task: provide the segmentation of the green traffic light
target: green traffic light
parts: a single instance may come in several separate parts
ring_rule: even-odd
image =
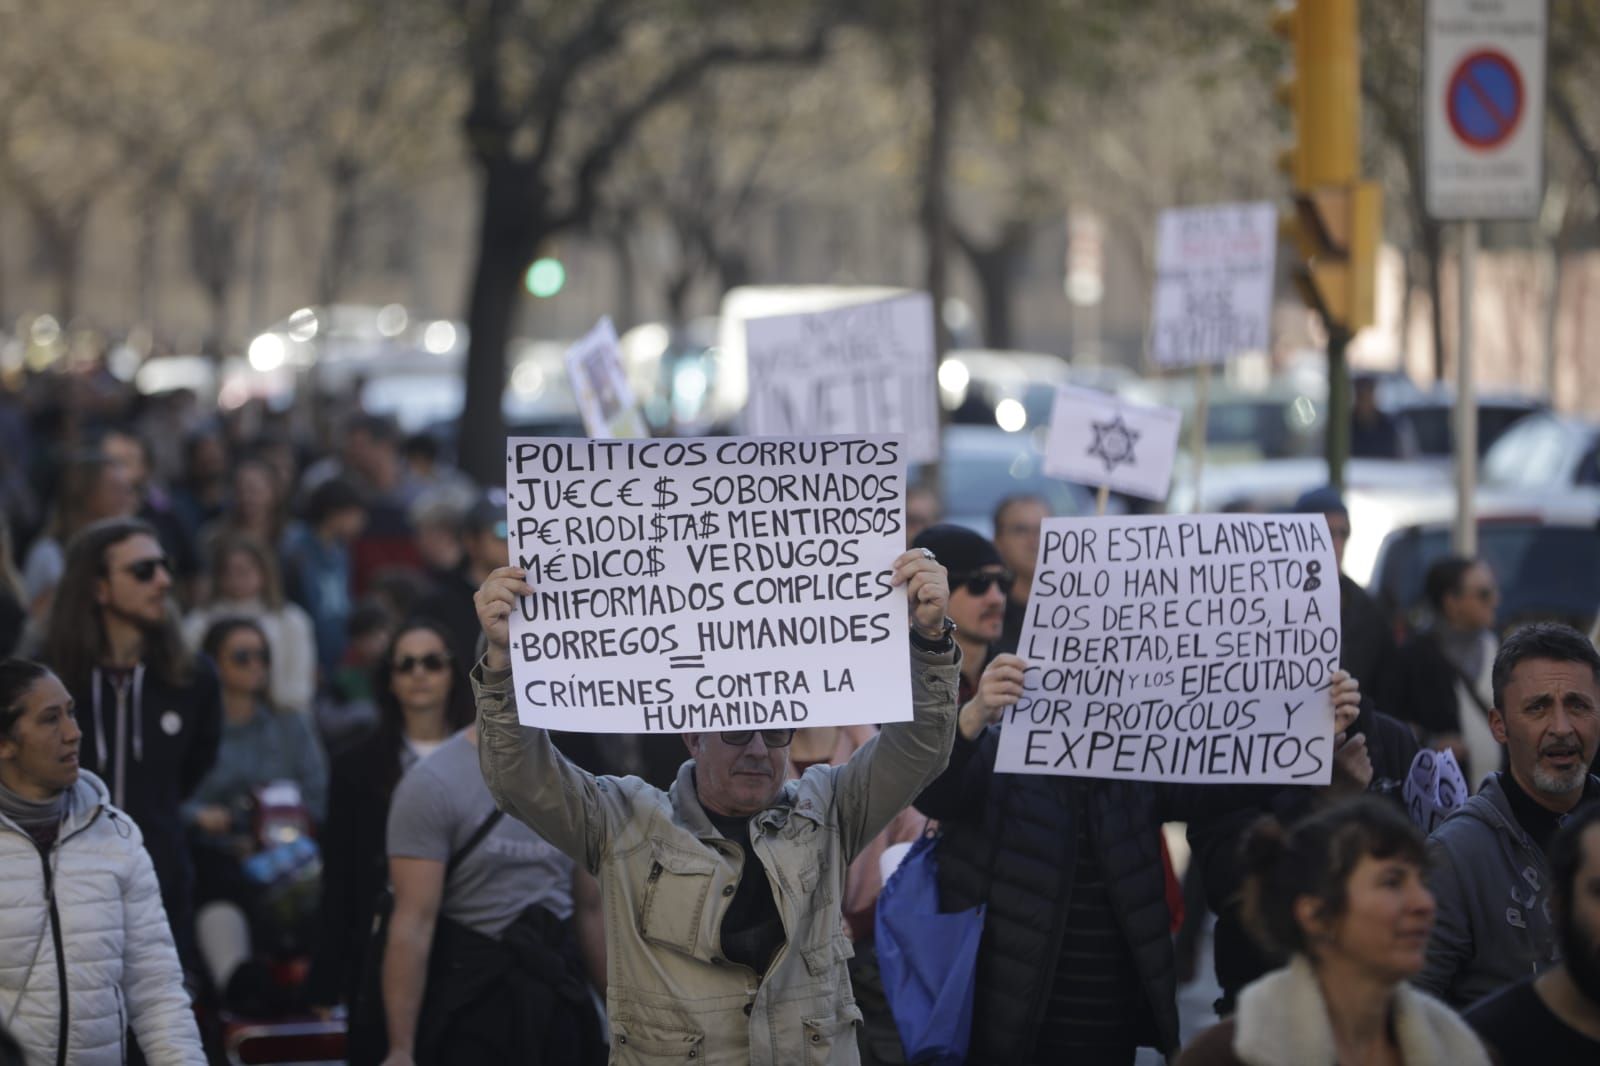
[[[538,298],[549,298],[559,293],[564,286],[566,278],[566,271],[560,260],[553,258],[540,258],[533,262],[525,275],[525,286],[529,293]]]

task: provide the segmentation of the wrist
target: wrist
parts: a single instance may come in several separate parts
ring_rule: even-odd
[[[485,669],[492,671],[504,671],[511,668],[511,660],[509,654],[509,648],[490,644],[487,648],[484,659]]]
[[[947,616],[943,616],[939,622],[933,625],[924,625],[920,620],[913,618],[911,626],[912,644],[921,650],[933,652],[948,652],[953,646],[953,635],[956,631],[956,624]]]

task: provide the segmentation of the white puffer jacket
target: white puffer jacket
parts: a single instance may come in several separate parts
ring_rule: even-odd
[[[23,1046],[29,1066],[119,1066],[125,1061],[125,1029],[131,1026],[151,1066],[204,1066],[205,1059],[154,872],[137,827],[125,813],[111,805],[107,787],[93,774],[82,771],[59,836],[46,861],[30,837],[13,822],[0,815],[0,1021]]]

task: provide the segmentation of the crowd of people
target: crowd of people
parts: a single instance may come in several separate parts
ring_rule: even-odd
[[[1018,653],[1046,501],[1013,496],[995,510],[992,537],[939,521],[936,494],[913,489],[893,581],[906,594],[912,720],[883,725],[626,737],[550,733],[520,725],[510,675],[508,618],[528,576],[509,564],[504,497],[451,470],[431,438],[406,439],[388,418],[352,413],[325,448],[307,444],[281,417],[251,408],[221,419],[178,401],[115,402],[100,394],[95,405],[0,408],[0,786],[0,1063],[203,1063],[229,1016],[343,1017],[352,1063],[904,1063],[905,1009],[883,977],[877,916],[888,854],[930,840],[942,910],[985,907],[964,1060],[976,1064],[1131,1063],[1142,1046],[1187,1063],[1600,1062],[1600,777],[1600,656],[1589,637],[1552,622],[1495,633],[1496,575],[1481,559],[1437,561],[1425,581],[1432,622],[1399,644],[1360,587],[1340,581],[1344,669],[1333,680],[1335,774],[1330,786],[1182,785],[996,772],[1000,716],[1021,696],[1027,663]],[[1213,912],[1219,1024],[1184,1035],[1176,1005],[1187,936]],[[1404,785],[1421,760],[1448,751],[1474,793],[1435,826],[1406,802]],[[1319,489],[1296,507],[1326,517],[1337,555],[1351,530],[1338,494]],[[1162,828],[1186,823],[1192,858],[1180,880]]]

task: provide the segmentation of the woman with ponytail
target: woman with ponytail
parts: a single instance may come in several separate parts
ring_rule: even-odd
[[[1245,917],[1251,932],[1268,949],[1289,957],[1289,964],[1244,988],[1236,1014],[1199,1035],[1180,1057],[1178,1066],[1301,1066],[1307,1064],[1350,1066],[1488,1066],[1489,1057],[1470,1029],[1449,1008],[1406,983],[1422,970],[1436,905],[1423,882],[1424,840],[1394,804],[1364,797],[1323,811],[1285,832],[1275,820],[1263,819],[1246,838],[1243,848]]]

